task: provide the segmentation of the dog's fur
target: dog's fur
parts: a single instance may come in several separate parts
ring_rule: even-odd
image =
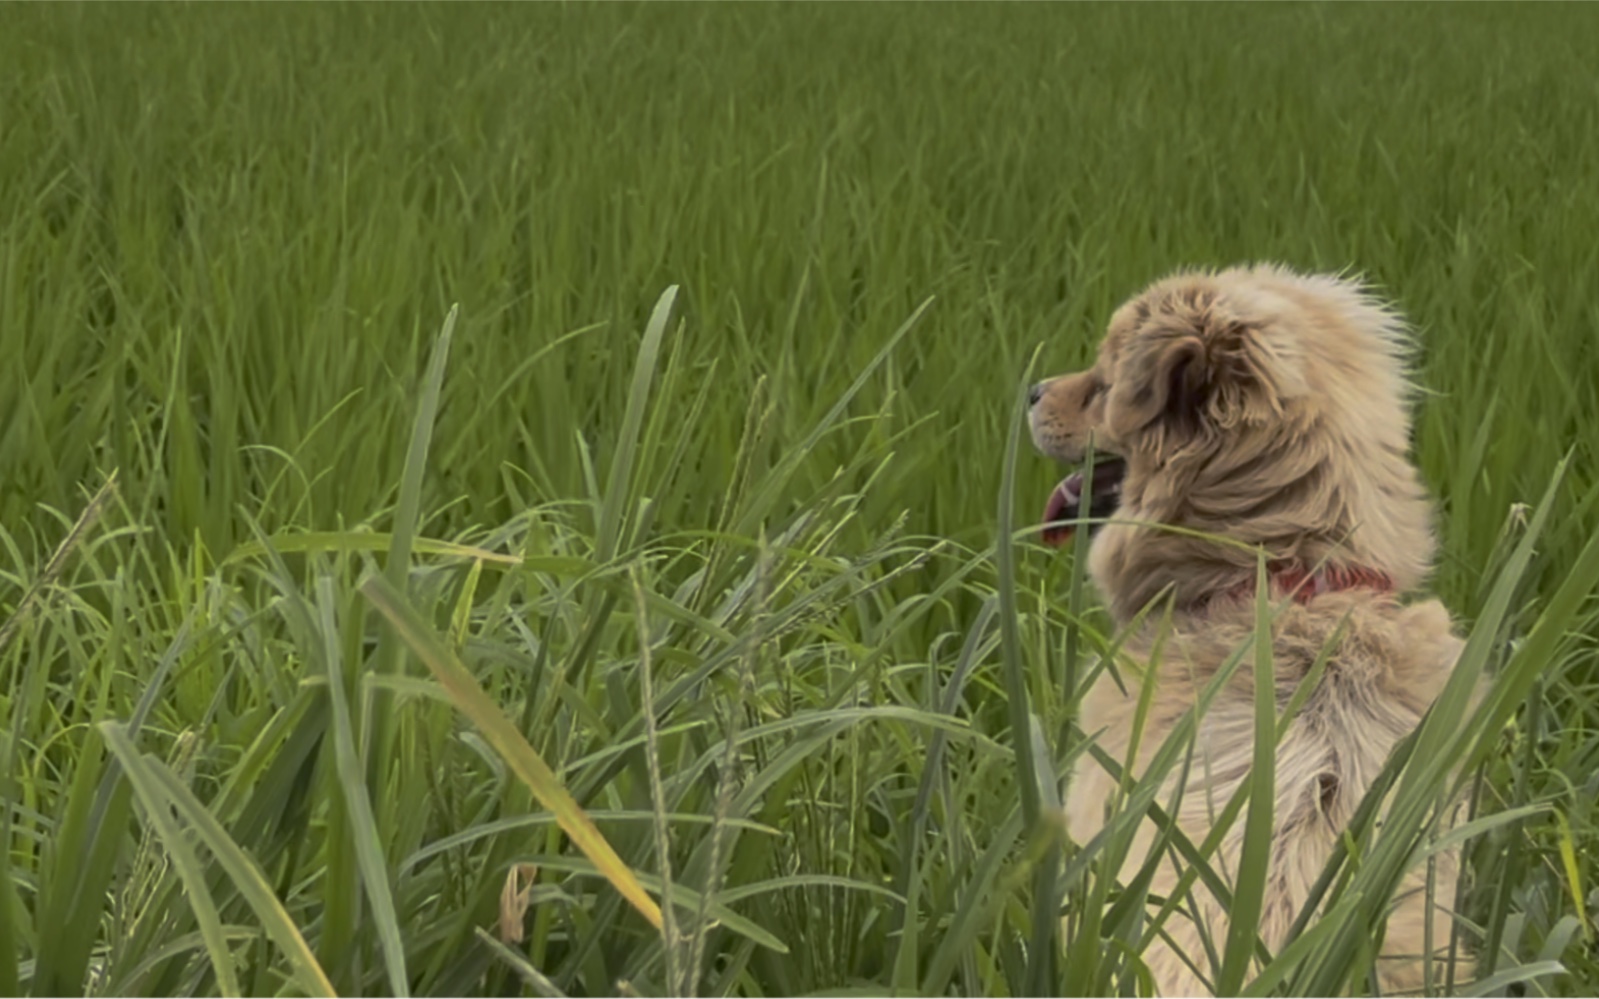
[[[1121,476],[1118,508],[1091,541],[1089,570],[1119,627],[1131,627],[1123,651],[1146,664],[1154,696],[1133,769],[1140,772],[1209,679],[1253,634],[1258,550],[1277,566],[1382,579],[1392,586],[1335,585],[1296,601],[1274,588],[1273,658],[1279,711],[1342,624],[1318,683],[1276,749],[1274,829],[1260,934],[1277,951],[1348,821],[1396,742],[1414,729],[1451,674],[1462,646],[1440,601],[1400,602],[1395,595],[1422,584],[1434,552],[1429,500],[1408,457],[1407,335],[1402,321],[1355,282],[1335,276],[1303,276],[1273,265],[1177,274],[1153,285],[1115,312],[1093,368],[1037,385],[1030,415],[1034,443],[1046,455],[1077,464],[1091,452],[1120,460],[1104,467]],[[1203,716],[1177,819],[1191,842],[1199,844],[1250,771],[1254,732],[1252,658],[1249,654]],[[1449,945],[1458,856],[1445,852],[1434,871],[1434,912],[1427,913],[1423,870],[1412,871],[1389,920],[1378,972],[1386,992],[1420,987],[1426,921],[1437,953]],[[1196,913],[1175,915],[1167,925],[1173,944],[1158,943],[1145,956],[1162,994],[1203,995],[1214,977],[1192,917],[1196,915],[1219,950],[1227,934],[1227,913],[1201,884],[1195,884]],[[1113,759],[1126,761],[1140,689],[1138,677],[1124,674],[1125,693],[1106,670],[1084,698],[1083,727]],[[1101,828],[1117,782],[1085,754],[1071,781],[1066,815],[1072,838],[1084,844]],[[1212,861],[1225,879],[1236,873],[1245,823],[1235,821]],[[1156,829],[1146,820],[1121,874],[1127,879],[1143,865]],[[1179,866],[1163,860],[1149,889],[1163,897],[1177,885]],[[1170,600],[1170,632],[1159,640],[1161,612],[1131,625],[1139,610]]]

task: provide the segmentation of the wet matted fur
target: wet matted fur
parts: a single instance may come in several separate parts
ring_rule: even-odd
[[[1115,312],[1093,368],[1036,385],[1029,419],[1035,444],[1044,454],[1075,464],[1096,453],[1093,495],[1083,498],[1081,474],[1068,476],[1051,497],[1045,521],[1112,516],[1091,539],[1089,571],[1118,625],[1131,630],[1122,649],[1135,661],[1150,662],[1153,701],[1134,766],[1141,771],[1204,686],[1241,646],[1252,643],[1258,551],[1266,552],[1278,614],[1271,629],[1279,711],[1327,646],[1325,671],[1276,749],[1274,828],[1260,932],[1268,947],[1278,951],[1340,835],[1396,742],[1412,731],[1445,685],[1463,648],[1440,601],[1398,599],[1424,582],[1434,550],[1430,502],[1410,460],[1406,330],[1400,318],[1353,281],[1265,265],[1175,275],[1153,285]],[[1177,820],[1192,843],[1204,841],[1213,820],[1249,775],[1253,750],[1253,676],[1248,655],[1201,720]],[[1384,992],[1420,988],[1427,913],[1424,869],[1412,872],[1394,904],[1378,966]],[[1177,914],[1145,957],[1163,995],[1203,995],[1214,976],[1192,917]],[[1084,697],[1083,727],[1112,758],[1126,761],[1139,691],[1134,679],[1125,693],[1106,671]],[[1086,754],[1071,779],[1066,815],[1073,839],[1085,844],[1101,827],[1116,781]],[[1431,938],[1441,954],[1450,939],[1458,854],[1445,852],[1435,868]],[[1218,947],[1227,935],[1227,911],[1201,886],[1194,887],[1195,914]],[[1212,860],[1225,879],[1236,873],[1244,831],[1237,821]],[[1131,624],[1146,604],[1170,600],[1170,631],[1158,641],[1156,624]],[[1142,866],[1156,829],[1146,820],[1122,871],[1125,880]],[[1165,897],[1181,870],[1163,861],[1149,890]],[[1057,543],[1070,530],[1057,524],[1045,536]]]

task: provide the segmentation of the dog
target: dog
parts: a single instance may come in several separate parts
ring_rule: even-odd
[[[1029,389],[1031,435],[1042,454],[1075,465],[1095,456],[1086,497],[1082,472],[1068,475],[1052,492],[1043,515],[1045,543],[1061,545],[1083,519],[1103,520],[1089,539],[1088,571],[1144,678],[1098,674],[1081,703],[1082,727],[1113,760],[1127,762],[1143,682],[1154,684],[1133,770],[1140,773],[1210,679],[1244,646],[1246,655],[1197,724],[1193,760],[1174,818],[1193,844],[1201,843],[1252,767],[1254,723],[1252,656],[1258,563],[1264,552],[1275,617],[1271,639],[1279,712],[1326,647],[1324,670],[1275,750],[1273,833],[1259,934],[1272,953],[1280,948],[1347,824],[1395,744],[1414,729],[1447,682],[1463,647],[1442,604],[1434,599],[1402,603],[1397,596],[1423,584],[1434,552],[1431,503],[1409,455],[1410,341],[1403,319],[1355,280],[1259,265],[1175,274],[1149,287],[1115,311],[1092,368],[1043,381]],[[1384,992],[1421,988],[1429,919],[1435,962],[1448,953],[1459,854],[1439,853],[1429,914],[1424,871],[1410,871],[1389,918],[1377,972]],[[1227,910],[1199,883],[1179,910],[1144,958],[1162,995],[1209,995],[1214,980],[1198,923],[1219,952],[1227,936]],[[1075,767],[1066,798],[1067,830],[1082,845],[1101,830],[1118,781],[1086,753]],[[1237,871],[1245,824],[1240,818],[1228,831],[1210,862],[1225,880]],[[1143,866],[1157,829],[1145,819],[1120,874],[1125,882]],[[1182,873],[1175,860],[1160,862],[1149,890],[1165,898]]]

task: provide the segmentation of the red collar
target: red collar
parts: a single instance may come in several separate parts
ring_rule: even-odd
[[[1381,593],[1393,592],[1394,586],[1391,576],[1377,569],[1360,565],[1344,566],[1326,565],[1313,572],[1296,562],[1269,563],[1266,570],[1272,596],[1291,596],[1296,603],[1306,605],[1317,596],[1325,593],[1358,589],[1368,589]],[[1255,580],[1248,579],[1222,592],[1227,596],[1237,598],[1254,596]],[[1201,598],[1200,606],[1210,604],[1211,598]]]

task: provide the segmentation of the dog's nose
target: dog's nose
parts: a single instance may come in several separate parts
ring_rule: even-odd
[[[1043,383],[1034,383],[1028,390],[1028,402],[1030,407],[1036,405],[1044,394],[1045,388]]]

